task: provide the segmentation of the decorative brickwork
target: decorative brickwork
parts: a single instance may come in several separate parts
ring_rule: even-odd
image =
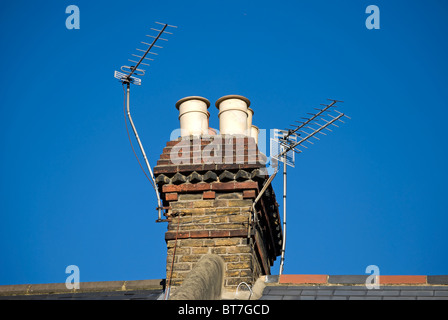
[[[167,246],[167,281],[173,286],[179,286],[198,260],[205,254],[218,254],[225,261],[224,287],[234,289],[241,281],[253,284],[260,275],[270,274],[270,268],[281,250],[281,230],[276,199],[272,187],[268,188],[253,209],[254,201],[268,177],[265,165],[266,158],[258,149],[253,138],[228,136],[210,136],[203,139],[193,138],[168,142],[154,171],[163,202],[168,229],[165,235]]]

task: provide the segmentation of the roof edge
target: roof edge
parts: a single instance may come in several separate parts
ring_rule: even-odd
[[[307,284],[330,285],[365,285],[368,279],[372,279],[372,275],[330,275],[296,274],[283,274],[279,276],[270,276],[268,283],[272,285],[281,284],[289,285],[290,284]],[[448,275],[379,275],[377,281],[381,285],[448,285]]]
[[[163,290],[165,286],[165,279],[152,279],[148,280],[115,281],[83,282],[79,282],[79,289],[68,289],[65,283],[32,284],[10,285],[0,285],[0,296],[25,295],[59,294],[66,293],[102,292],[111,291],[125,291],[148,290]]]

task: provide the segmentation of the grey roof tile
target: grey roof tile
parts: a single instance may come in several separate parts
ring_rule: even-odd
[[[273,295],[282,295],[286,294],[286,291],[288,290],[282,289],[271,289],[265,293],[268,293],[266,294]]]
[[[441,297],[448,297],[448,290],[438,291],[440,290],[435,290],[434,292],[434,296]]]
[[[264,295],[259,299],[262,300],[282,300],[283,296],[281,295]]]
[[[390,297],[383,297],[383,300],[416,300],[416,297],[406,297],[402,296],[394,297],[388,296]]]
[[[367,290],[367,296],[398,296],[400,295],[400,291],[398,290],[389,290],[373,289],[369,289],[371,290]]]
[[[289,291],[293,290],[297,290],[299,287],[299,289],[303,289],[305,287],[301,286],[286,286],[282,287]]]
[[[318,285],[313,286],[307,285],[296,285],[292,286],[287,286],[288,290],[298,290],[296,289],[306,290],[310,289],[311,290],[317,290],[322,289],[322,286]],[[327,286],[324,287],[327,288]]]
[[[426,290],[434,290],[435,287],[431,286],[405,286],[401,285],[399,286],[383,286],[380,288],[393,288],[403,290],[417,291]]]
[[[331,300],[348,300],[348,297],[346,296],[333,296],[332,295]]]
[[[434,295],[434,291],[430,290],[401,290],[401,296],[418,296],[416,297],[423,296],[432,296]]]
[[[285,291],[285,294],[290,295],[302,295],[300,294],[306,295],[306,294],[302,292],[305,290],[296,289],[293,289]]]
[[[347,298],[350,300],[380,300],[383,298],[379,296],[351,296]]]
[[[323,295],[321,296],[331,295],[333,294],[333,290],[303,290],[302,293],[304,295]]]
[[[432,286],[433,289],[439,291],[448,291],[448,285],[443,285],[445,286]]]
[[[350,290],[363,291],[367,290],[366,286],[352,285],[354,286],[349,285],[346,285],[342,286],[332,286],[329,288],[334,288],[336,290]],[[326,286],[327,290],[329,287],[330,286]]]
[[[337,289],[339,290],[334,290],[334,293],[332,293],[336,296],[359,296],[366,295],[366,291],[364,290],[341,290]]]

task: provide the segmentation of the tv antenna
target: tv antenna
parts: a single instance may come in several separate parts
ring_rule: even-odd
[[[141,165],[135,152],[130,138],[131,146],[138,161],[145,175],[148,179],[155,191],[158,205],[157,209],[158,211],[158,219],[155,221],[160,221],[161,217],[162,205],[152,170],[140,139],[130,113],[130,84],[141,85],[141,79],[136,76],[144,76],[146,71],[139,65],[147,66],[151,66],[146,62],[155,60],[146,56],[150,55],[158,55],[150,50],[154,48],[163,48],[156,44],[159,40],[164,41],[169,41],[161,36],[173,34],[165,29],[170,28],[178,28],[164,23],[154,22],[162,27],[160,29],[152,28],[150,29],[158,33],[155,35],[145,35],[148,37],[153,39],[151,43],[141,41],[141,43],[146,46],[146,49],[137,48],[136,50],[142,53],[136,54],[132,54],[134,60],[128,59],[133,65],[129,66],[125,65],[121,67],[121,71],[115,71],[113,76],[122,83],[123,89],[126,84],[126,93],[125,97],[126,101],[126,107],[125,118],[127,116],[132,127],[135,136],[146,164],[150,177],[147,176],[146,172]],[[126,130],[127,128],[127,120],[126,122]]]
[[[294,121],[298,124],[291,125],[287,130],[274,129],[274,138],[271,139],[271,153],[273,159],[283,162],[283,235],[279,276],[283,273],[286,243],[286,205],[287,183],[287,166],[294,167],[295,161],[295,153],[299,154],[303,152],[299,147],[307,149],[309,147],[304,143],[314,144],[310,139],[320,140],[317,134],[327,135],[324,130],[331,132],[330,126],[339,127],[335,122],[344,122],[341,118],[345,117],[351,119],[346,115],[336,110],[336,104],[341,101],[330,99],[326,99],[332,102],[329,104],[320,104],[324,107],[315,108],[316,112],[312,113],[307,113],[308,117],[303,117],[301,121]],[[279,169],[277,165],[274,172],[266,182],[259,195],[263,194],[267,187],[272,181]],[[258,197],[255,201],[257,203]]]

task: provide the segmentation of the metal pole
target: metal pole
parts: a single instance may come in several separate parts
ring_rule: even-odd
[[[130,83],[128,80],[127,85],[127,114],[137,141],[139,145],[144,158],[146,164],[150,174],[156,194],[158,205],[158,220],[161,220],[161,213],[162,207],[160,197],[158,192],[157,189],[154,177],[145,152],[132,119],[130,112]]]
[[[279,275],[282,275],[284,266],[285,253],[286,239],[286,202],[287,182],[287,172],[286,155],[284,156],[283,169],[283,237],[282,241],[281,258]]]

